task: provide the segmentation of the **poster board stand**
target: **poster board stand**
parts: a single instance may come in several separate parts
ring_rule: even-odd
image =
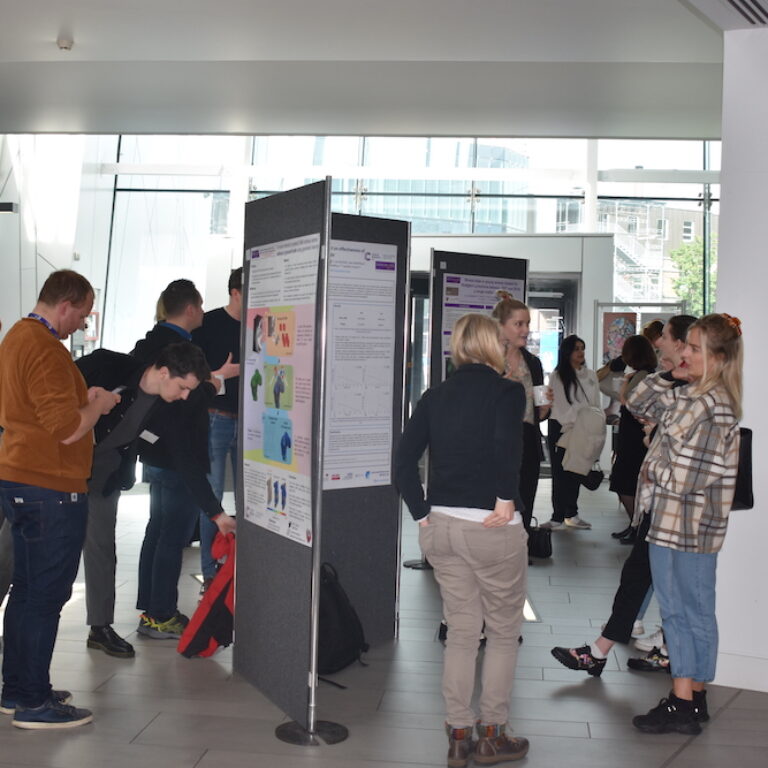
[[[293,719],[276,730],[277,737],[295,744],[338,743],[348,736],[345,726],[317,717],[320,574],[322,562],[332,562],[361,620],[369,645],[393,638],[395,632],[399,546],[398,498],[391,481],[392,452],[403,421],[404,354],[409,234],[408,223],[330,214],[330,179],[246,204],[240,427],[238,438],[242,462],[239,477],[234,669]],[[369,368],[379,375],[364,377]]]

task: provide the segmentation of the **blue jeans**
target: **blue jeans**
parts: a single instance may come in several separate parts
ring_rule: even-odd
[[[714,679],[718,646],[718,631],[715,613],[715,590],[717,553],[705,553],[685,552],[649,543],[649,555],[654,589],[661,610],[662,622],[673,678],[690,678],[698,682],[708,682]]]
[[[71,596],[85,536],[88,512],[87,495],[83,493],[73,494],[0,480],[0,494],[4,513],[11,526],[14,549],[13,583],[4,617],[3,697],[26,707],[39,707],[50,697],[49,669],[58,629],[61,609]]]
[[[150,516],[140,554],[137,608],[157,620],[162,621],[172,617],[177,610],[178,584],[182,566],[183,551],[188,542],[190,526],[196,516],[198,508],[180,474],[172,470],[145,465],[145,478],[150,484]]]
[[[233,477],[237,485],[237,418],[229,418],[216,413],[209,413],[209,446],[210,470],[208,480],[217,499],[221,501],[224,490],[227,457],[230,457]],[[201,511],[199,516],[201,561],[201,568],[204,579],[214,578],[216,571],[216,560],[211,557],[211,546],[219,528]]]

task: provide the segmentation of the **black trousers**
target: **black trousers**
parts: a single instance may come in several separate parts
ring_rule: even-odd
[[[522,453],[519,485],[520,495],[525,508],[521,512],[526,531],[530,528],[540,473],[541,455],[541,433],[538,426],[524,422],[523,427]]]
[[[646,537],[649,529],[650,521],[650,514],[645,514],[638,528],[638,536],[622,569],[619,587],[614,598],[612,613],[602,633],[604,637],[615,642],[627,643],[630,639],[633,625],[652,581]]]
[[[549,447],[552,477],[552,520],[562,523],[565,518],[575,517],[578,513],[578,499],[581,483],[577,475],[564,471],[562,463],[565,450],[555,446],[562,433],[561,423],[551,418],[548,423],[548,434],[547,438]]]

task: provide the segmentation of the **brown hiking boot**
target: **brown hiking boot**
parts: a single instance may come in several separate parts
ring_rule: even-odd
[[[480,738],[475,747],[474,761],[478,764],[487,765],[518,760],[525,757],[529,749],[529,741],[524,738],[510,738],[505,733],[505,725],[487,725],[477,724],[477,731]]]
[[[449,739],[449,748],[447,756],[447,766],[450,768],[465,768],[471,755],[473,754],[475,744],[472,740],[472,727],[458,728],[452,728],[446,723],[446,729]]]

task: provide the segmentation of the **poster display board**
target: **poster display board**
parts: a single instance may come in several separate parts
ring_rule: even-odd
[[[514,298],[524,302],[527,288],[527,260],[432,250],[431,319],[431,345],[430,384],[434,385],[445,379],[451,371],[450,342],[453,326],[462,315],[472,312],[490,314],[498,300],[496,294],[497,290],[505,290]]]
[[[363,625],[367,642],[372,645],[391,639],[395,634],[399,545],[399,499],[391,481],[392,454],[403,420],[405,324],[410,233],[408,223],[330,213],[330,179],[246,204],[240,393],[238,511],[234,669],[302,727],[311,732],[317,720],[317,660],[321,562],[333,565]]]
[[[323,490],[391,484],[393,427],[391,411],[395,379],[394,358],[396,342],[395,297],[397,282],[397,246],[388,244],[331,240],[329,273],[326,405]]]
[[[244,418],[242,465],[245,520],[309,547],[313,538],[311,490],[312,404],[317,279],[320,254],[320,233],[267,244],[259,244],[246,250],[245,257],[250,266],[246,305],[244,375],[247,385],[242,403]]]

